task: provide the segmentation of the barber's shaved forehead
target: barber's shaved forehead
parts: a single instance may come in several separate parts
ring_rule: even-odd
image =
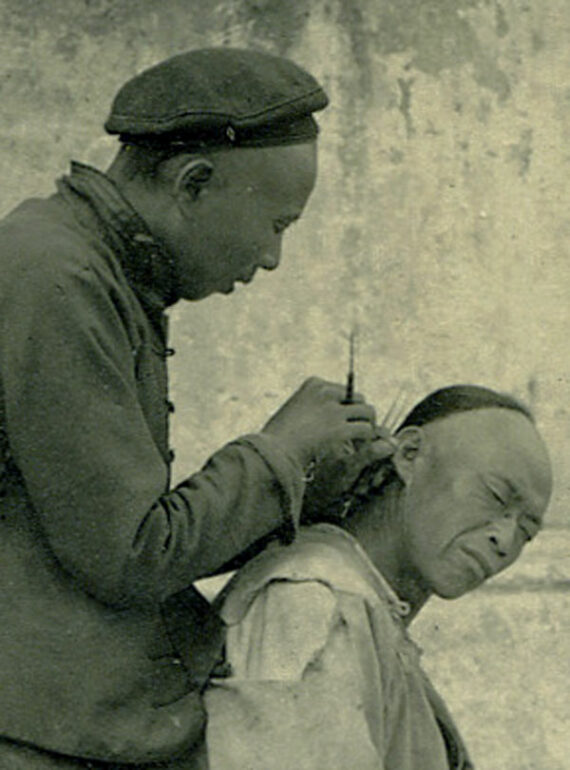
[[[238,183],[247,179],[252,184],[280,187],[286,184],[291,188],[292,194],[308,195],[314,186],[317,161],[317,142],[309,142],[296,145],[262,148],[244,148],[231,151],[223,151],[210,154],[209,158],[226,183],[234,181]]]

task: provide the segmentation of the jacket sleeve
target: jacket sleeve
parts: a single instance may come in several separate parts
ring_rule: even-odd
[[[212,680],[206,694],[208,716],[207,743],[211,770],[231,770],[246,767],[250,770],[287,770],[294,767],[315,770],[384,770],[383,750],[372,741],[366,714],[366,672],[363,666],[361,638],[364,628],[355,628],[351,618],[345,615],[335,593],[328,586],[317,581],[291,581],[279,579],[269,583],[255,598],[243,620],[227,631],[227,655],[234,675],[226,680]],[[381,700],[381,692],[374,692],[374,698]]]
[[[67,269],[50,270],[47,250],[31,260],[13,249],[10,274],[3,277],[0,287],[0,355],[5,425],[11,452],[31,503],[37,535],[62,569],[72,575],[86,591],[105,602],[118,606],[159,601],[185,588],[196,579],[215,571],[254,541],[283,526],[291,530],[296,526],[303,492],[302,470],[268,435],[251,436],[235,441],[214,455],[201,472],[196,473],[172,491],[168,491],[168,466],[153,440],[137,397],[137,385],[133,360],[135,331],[126,323],[124,302],[108,280],[76,259],[59,260]]]

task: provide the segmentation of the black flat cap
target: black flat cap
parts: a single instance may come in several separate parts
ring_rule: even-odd
[[[111,134],[118,134],[123,142],[159,147],[258,146],[293,143],[316,138],[318,128],[311,114],[327,106],[328,98],[318,82],[307,72],[290,60],[254,50],[219,47],[194,50],[170,58],[137,75],[122,87],[115,98],[104,129]]]

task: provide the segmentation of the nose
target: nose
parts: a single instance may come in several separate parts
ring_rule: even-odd
[[[517,541],[516,537],[517,527],[517,522],[515,517],[510,518],[504,518],[497,522],[493,523],[488,534],[488,539],[494,552],[502,559],[506,559],[507,557],[516,555],[517,549]]]
[[[258,262],[259,266],[266,270],[270,271],[276,269],[280,263],[281,253],[281,237],[278,237],[275,244],[261,252]]]

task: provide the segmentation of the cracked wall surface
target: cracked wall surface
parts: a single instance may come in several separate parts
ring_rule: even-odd
[[[356,383],[383,413],[403,384],[410,404],[429,390],[453,382],[477,382],[513,392],[532,404],[554,460],[556,484],[547,530],[516,567],[493,586],[457,603],[435,603],[416,623],[426,651],[426,661],[458,716],[480,767],[486,770],[557,769],[567,768],[569,708],[567,704],[570,587],[570,409],[569,336],[570,7],[565,0],[103,0],[0,0],[1,81],[0,156],[3,183],[0,207],[5,212],[24,196],[48,194],[71,157],[105,167],[116,148],[101,128],[115,90],[132,74],[171,54],[193,47],[216,44],[252,46],[289,56],[313,72],[330,92],[331,106],[320,115],[320,177],[304,217],[285,237],[283,266],[230,296],[176,308],[172,315],[173,359],[171,382],[177,410],[172,431],[179,477],[197,466],[217,446],[236,435],[256,429],[306,375],[314,373],[335,380],[344,378],[347,356],[346,335],[355,319],[361,327]]]

